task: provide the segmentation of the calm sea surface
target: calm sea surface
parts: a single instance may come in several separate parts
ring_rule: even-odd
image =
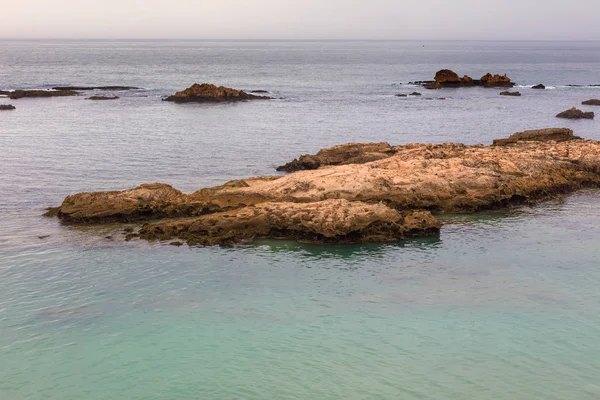
[[[73,228],[40,216],[45,207],[58,205],[66,195],[81,191],[124,189],[146,182],[167,182],[186,192],[246,176],[274,174],[274,167],[305,153],[351,141],[488,143],[524,129],[565,126],[586,138],[600,139],[600,122],[558,120],[554,114],[599,95],[600,42],[372,42],[0,41],[0,89],[43,88],[59,85],[133,85],[141,89],[114,93],[122,99],[104,102],[85,101],[84,97],[10,100],[0,97],[0,104],[11,103],[18,109],[0,113],[0,400],[324,399],[581,400],[600,399],[600,191],[590,190],[534,207],[468,216],[447,216],[440,237],[384,245],[320,246],[283,241],[262,241],[239,247],[182,248],[104,238],[113,227]],[[198,82],[209,82],[246,90],[265,89],[280,99],[266,102],[208,105],[163,103],[160,98]],[[429,92],[406,83],[430,78],[444,67],[478,78],[486,72],[507,74],[520,85],[521,98],[498,97],[499,90],[477,88]],[[422,97],[393,96],[420,90]],[[549,90],[531,90],[539,82]]]

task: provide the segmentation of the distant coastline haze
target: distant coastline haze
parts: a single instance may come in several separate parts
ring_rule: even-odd
[[[600,40],[600,26],[597,22],[600,11],[600,2],[593,0],[558,1],[508,0],[501,2],[458,0],[451,2],[439,0],[405,1],[373,0],[368,2],[352,0],[252,0],[197,1],[193,0],[107,0],[101,1],[53,0],[22,0],[3,7],[0,28],[0,39],[36,39],[41,38],[84,39],[331,39],[404,40]]]

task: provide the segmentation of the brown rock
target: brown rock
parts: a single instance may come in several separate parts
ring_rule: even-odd
[[[16,109],[16,107],[10,104],[0,104],[0,111],[12,110]]]
[[[444,69],[437,72],[434,78],[435,82],[447,87],[454,86],[460,86],[462,81],[460,77],[453,70]]]
[[[139,231],[139,237],[148,240],[169,240],[178,238],[192,245],[234,244],[259,238],[292,239],[311,242],[328,243],[382,242],[399,240],[409,236],[425,236],[439,233],[440,224],[429,212],[421,211],[399,212],[379,203],[369,204],[357,201],[353,202],[345,200],[327,200],[309,203],[267,202],[256,205],[194,218],[181,219],[170,222],[146,225]]]
[[[513,87],[514,85],[506,74],[502,76],[497,74],[493,75],[489,73],[485,74],[480,80],[482,86],[487,87]]]
[[[28,98],[41,97],[46,97],[69,96],[74,96],[79,94],[78,92],[71,90],[16,90],[8,93],[8,97],[12,99]]]
[[[562,112],[556,115],[556,117],[560,118],[573,119],[593,119],[594,117],[594,113],[592,112],[584,112],[574,107],[570,109]]]
[[[462,79],[461,77],[461,85],[464,86],[472,86],[475,84],[472,78],[466,75],[464,75]]]
[[[195,83],[190,87],[164,99],[166,101],[171,101],[179,103],[190,102],[226,102],[241,101],[257,99],[270,99],[270,97],[262,96],[257,96],[241,91],[221,86],[218,87],[214,85],[205,83],[203,84],[199,84]]]
[[[583,100],[582,105],[589,105],[600,106],[600,99],[589,99],[591,100],[584,101]]]
[[[88,100],[115,100],[121,98],[118,96],[106,96],[96,95],[85,99]]]
[[[493,145],[502,145],[513,144],[519,141],[554,141],[559,142],[580,139],[582,139],[573,135],[573,130],[566,128],[545,128],[547,129],[529,130],[516,133],[505,139],[497,139],[493,141]]]
[[[507,96],[514,96],[518,97],[521,96],[521,93],[519,92],[503,91],[505,92],[500,92],[500,95]]]
[[[320,150],[316,155],[303,155],[299,158],[277,168],[277,171],[281,171],[290,172],[302,170],[313,170],[323,166],[354,164],[364,163],[389,157],[395,153],[395,149],[387,143],[382,142],[380,143],[350,143]]]

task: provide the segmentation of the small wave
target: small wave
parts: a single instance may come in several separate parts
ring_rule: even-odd
[[[532,87],[536,85],[516,85],[513,87],[518,88],[534,88]],[[557,88],[554,86],[545,86],[545,90],[553,90]]]

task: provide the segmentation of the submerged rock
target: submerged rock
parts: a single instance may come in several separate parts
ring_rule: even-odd
[[[534,89],[546,89],[545,85],[541,84],[537,84],[539,85],[535,85],[531,88]]]
[[[205,83],[200,85],[196,83],[188,88],[164,99],[164,101],[171,101],[179,103],[190,102],[229,102],[250,100],[259,99],[271,99],[270,97],[262,96],[257,96],[241,91],[221,86],[218,87],[214,85]]]
[[[259,238],[280,238],[322,243],[382,242],[399,240],[409,236],[422,236],[433,235],[439,232],[440,224],[429,212],[421,211],[398,212],[383,204],[369,204],[358,201],[338,200],[329,199],[310,203],[266,202],[256,205],[194,218],[179,219],[171,222],[144,225],[137,235],[141,238],[148,240],[169,240],[177,238],[191,245],[235,244]]]
[[[507,96],[517,96],[515,97],[521,96],[521,93],[519,92],[503,91],[505,92],[500,92],[500,95]]]
[[[4,111],[9,110],[15,110],[16,108],[16,107],[10,104],[1,104],[0,106],[0,110]]]
[[[131,90],[135,90],[139,89],[138,87],[126,86],[59,86],[57,87],[53,87],[54,90],[72,90],[77,91],[100,90],[109,90],[114,91]]]
[[[79,94],[78,92],[71,90],[16,90],[8,93],[8,97],[11,99],[29,98],[42,97],[47,97],[74,96]]]
[[[316,155],[303,155],[296,159],[284,165],[277,167],[276,171],[281,171],[290,172],[302,170],[313,170],[323,166],[365,163],[389,157],[395,153],[395,149],[387,143],[382,142],[380,143],[350,143],[320,150]]]
[[[516,133],[505,139],[497,139],[493,141],[493,145],[504,145],[513,144],[520,141],[554,141],[559,142],[580,139],[582,139],[573,135],[573,130],[566,128],[545,128],[547,129],[529,130]]]
[[[560,118],[573,119],[593,119],[594,117],[594,112],[585,112],[576,108],[577,107],[573,107],[570,109],[562,112],[556,115],[556,117]]]
[[[88,98],[85,99],[87,100],[115,100],[121,98],[118,96],[106,96],[94,95],[96,96],[91,96]]]
[[[582,105],[589,105],[600,106],[600,99],[591,99],[582,102]]]

